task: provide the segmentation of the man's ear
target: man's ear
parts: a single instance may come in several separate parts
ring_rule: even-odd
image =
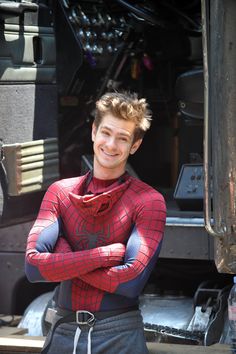
[[[137,151],[142,142],[142,139],[137,139],[139,140],[136,140],[134,144],[133,144],[131,148],[130,153],[132,155]]]
[[[97,129],[94,123],[92,125],[92,133],[91,131],[92,142],[94,142],[97,130]]]

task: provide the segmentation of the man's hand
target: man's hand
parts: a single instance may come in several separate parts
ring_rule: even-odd
[[[116,266],[119,265],[123,264],[124,258],[125,253],[126,249],[125,245],[120,243],[114,243],[114,244],[103,246],[105,250],[106,247],[108,251],[108,259],[106,265],[108,267]]]
[[[59,237],[53,251],[55,253],[62,253],[73,252],[73,251],[70,245],[64,237]]]
[[[123,264],[123,261],[126,248],[124,244],[118,243],[114,243],[114,244],[103,246],[102,247],[105,252],[107,251],[107,257],[106,266],[109,267],[115,266]],[[73,252],[72,248],[64,237],[59,237],[54,249],[54,253],[62,253]]]

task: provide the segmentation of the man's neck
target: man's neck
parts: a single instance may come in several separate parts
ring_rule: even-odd
[[[101,180],[111,180],[116,179],[123,175],[125,172],[125,167],[121,169],[110,169],[104,168],[101,166],[97,166],[96,160],[95,162],[94,160],[93,175],[94,177]]]

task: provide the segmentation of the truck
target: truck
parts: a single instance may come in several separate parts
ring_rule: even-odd
[[[227,298],[236,269],[236,213],[235,200],[236,148],[234,115],[236,111],[235,89],[236,77],[235,61],[236,3],[232,0],[127,0],[17,0],[0,0],[0,120],[0,266],[0,313],[11,315],[21,314],[30,331],[37,312],[39,329],[44,335],[47,331],[45,311],[52,304],[56,284],[46,283],[31,284],[27,281],[24,271],[24,260],[26,241],[47,187],[56,180],[80,175],[93,168],[93,153],[90,133],[96,100],[107,91],[132,91],[147,99],[153,114],[152,128],[146,135],[139,151],[129,159],[128,171],[160,191],[167,202],[167,218],[163,245],[159,259],[140,298],[140,304],[148,340],[161,342],[209,345],[216,343],[228,343]]]

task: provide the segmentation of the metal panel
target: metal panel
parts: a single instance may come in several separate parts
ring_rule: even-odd
[[[24,253],[26,248],[26,240],[33,223],[34,222],[30,222],[26,223],[18,224],[16,225],[3,228],[0,228],[0,245],[1,255],[0,260],[2,256],[2,253],[11,252],[20,252]],[[23,259],[23,255],[22,253],[22,257]]]
[[[40,28],[36,26],[24,26],[24,32],[22,32],[20,26],[11,24],[4,24],[3,32],[1,36],[0,63],[0,79],[1,83],[14,81],[15,82],[55,83],[56,79],[56,70],[55,66],[56,58],[55,40],[54,33],[52,28]]]
[[[19,280],[25,277],[24,270],[24,264],[22,254],[8,253],[4,253],[6,254],[1,254],[0,261],[1,276],[0,277],[0,300],[1,298],[0,307],[0,313],[11,314],[14,306],[13,304],[14,300],[15,292],[14,294],[14,289]]]
[[[6,168],[8,180],[8,195],[15,196],[35,191],[44,190],[53,182],[59,178],[59,167],[58,146],[56,137],[49,139],[43,139],[20,144],[9,144],[3,146],[4,162]]]
[[[196,219],[170,218],[167,218],[163,244],[161,252],[159,257],[166,258],[186,259],[201,260],[210,260],[214,259],[213,243],[213,239],[208,235],[204,227],[203,220],[202,218]]]

